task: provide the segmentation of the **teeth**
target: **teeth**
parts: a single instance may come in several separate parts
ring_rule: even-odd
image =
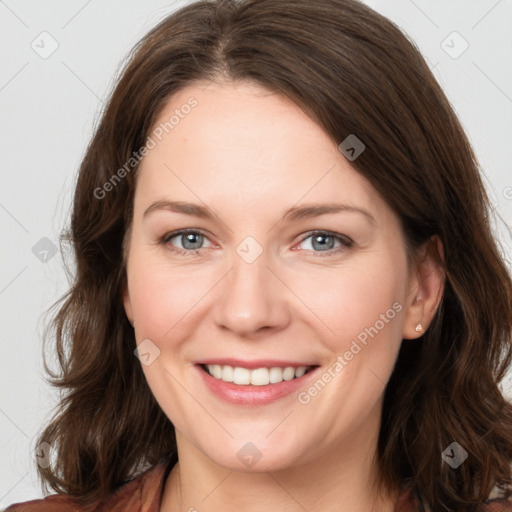
[[[284,367],[260,368],[252,370],[240,367],[234,367],[226,365],[207,365],[207,369],[210,375],[220,380],[227,382],[232,382],[238,385],[249,385],[260,386],[278,383],[300,377],[304,375],[310,367],[303,366],[299,367]]]
[[[292,367],[286,367],[283,371],[283,379],[289,381],[287,380],[292,380],[295,376],[295,369]]]
[[[213,376],[218,379],[220,379],[222,375],[222,369],[220,365],[214,365],[213,368]]]
[[[307,367],[300,367],[295,370],[295,377],[300,377],[306,373]]]
[[[258,369],[252,370],[250,379],[250,383],[253,385],[265,385],[269,384],[270,380],[269,379],[269,370],[266,368],[260,368]]]
[[[221,378],[223,381],[228,382],[233,382],[234,378],[234,371],[233,367],[229,366],[224,366],[222,369]]]
[[[278,383],[282,381],[283,379],[283,373],[282,368],[276,367],[270,369],[269,376],[269,382],[272,383]]]
[[[245,385],[249,385],[250,383],[251,371],[245,368],[237,367],[235,367],[233,373],[233,382],[236,384]]]

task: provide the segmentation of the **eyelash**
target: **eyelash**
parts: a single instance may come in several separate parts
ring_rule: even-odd
[[[353,240],[344,235],[329,231],[316,230],[309,232],[300,240],[299,245],[309,238],[316,235],[322,235],[334,238],[341,242],[341,246],[325,251],[310,251],[317,257],[324,257],[331,256],[349,248],[353,245]],[[160,243],[164,245],[168,245],[170,241],[177,236],[189,234],[198,234],[207,238],[207,236],[200,230],[185,229],[166,234],[160,239]],[[186,256],[197,255],[201,250],[201,248],[188,250],[171,246],[172,251],[178,254]]]

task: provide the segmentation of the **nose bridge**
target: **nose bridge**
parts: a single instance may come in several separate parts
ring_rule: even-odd
[[[280,289],[274,275],[267,267],[270,263],[268,255],[258,243],[253,240],[245,239],[237,248],[233,256],[231,269],[227,276],[220,296],[217,303],[216,318],[218,325],[233,331],[240,335],[247,336],[263,328],[282,326],[287,322],[288,317],[284,290]]]

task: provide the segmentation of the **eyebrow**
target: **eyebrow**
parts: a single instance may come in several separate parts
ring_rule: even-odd
[[[372,224],[377,225],[376,220],[371,213],[364,209],[356,206],[338,203],[326,203],[322,204],[309,204],[301,206],[295,206],[288,209],[283,216],[283,220],[297,221],[302,219],[315,217],[323,215],[344,212],[352,212],[361,214],[367,218]],[[153,203],[143,212],[143,218],[155,211],[162,210],[166,210],[206,219],[212,219],[216,217],[209,208],[193,203],[178,201],[159,200]]]

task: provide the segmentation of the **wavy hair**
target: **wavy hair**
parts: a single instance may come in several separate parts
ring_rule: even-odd
[[[38,467],[43,484],[86,505],[96,502],[159,461],[177,461],[174,428],[153,397],[135,353],[136,342],[121,300],[126,284],[124,242],[131,223],[137,164],[132,158],[147,143],[152,125],[171,95],[190,84],[212,80],[252,81],[289,98],[315,120],[336,144],[355,133],[367,148],[351,165],[369,181],[401,219],[408,248],[414,251],[436,234],[444,245],[445,288],[441,302],[429,330],[417,341],[404,340],[385,393],[377,457],[383,484],[391,488],[407,483],[422,502],[434,511],[476,512],[496,486],[510,496],[512,449],[512,406],[503,396],[499,387],[512,360],[512,283],[506,264],[492,232],[490,203],[481,177],[478,161],[457,116],[415,44],[393,23],[356,0],[199,0],[172,13],[146,34],[134,48],[116,82],[79,168],[70,223],[61,240],[71,245],[76,264],[69,290],[52,308],[59,307],[50,326],[59,370],[51,370],[45,360],[48,381],[60,390],[61,402],[37,440],[49,443],[57,455],[48,468]],[[470,456],[456,471],[443,462],[441,452],[455,440]]]

